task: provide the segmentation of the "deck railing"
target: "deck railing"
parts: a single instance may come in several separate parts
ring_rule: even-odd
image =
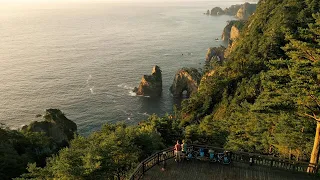
[[[231,156],[232,162],[239,162],[247,164],[251,164],[254,166],[262,166],[270,168],[275,169],[305,173],[307,172],[308,167],[314,168],[314,174],[317,174],[319,170],[318,165],[305,162],[296,161],[278,158],[265,155],[256,154],[252,153],[235,151],[232,151]],[[129,178],[129,180],[137,180],[141,179],[144,174],[150,169],[156,165],[166,160],[170,159],[174,157],[174,151],[173,147],[171,147],[158,152],[152,155],[140,163]],[[188,150],[193,150],[197,151],[201,148],[207,151],[210,149],[216,152],[224,152],[224,149],[205,145],[198,145],[192,144],[188,146]],[[166,154],[166,156],[163,156],[164,151]]]

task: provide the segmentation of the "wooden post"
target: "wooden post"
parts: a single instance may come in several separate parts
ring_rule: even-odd
[[[158,156],[157,159],[157,163],[159,166],[160,160],[160,152],[156,155]]]
[[[144,176],[145,172],[145,162],[142,162],[142,173]]]

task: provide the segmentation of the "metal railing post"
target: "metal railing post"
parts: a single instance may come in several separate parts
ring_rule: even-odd
[[[144,176],[145,172],[145,162],[142,162],[142,173]]]

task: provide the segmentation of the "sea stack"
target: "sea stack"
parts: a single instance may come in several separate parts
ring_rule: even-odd
[[[188,97],[192,94],[196,92],[197,92],[198,86],[201,79],[201,75],[196,68],[183,68],[177,72],[174,79],[172,86],[171,85],[170,90],[174,97],[182,97],[184,92],[186,92],[186,96]]]
[[[219,47],[212,47],[208,49],[206,56],[206,63],[210,63],[212,60],[216,58],[218,62],[219,61],[223,61],[224,59],[224,53],[226,49],[225,47],[221,46]]]
[[[154,97],[161,96],[162,92],[162,70],[161,72],[159,65],[158,67],[157,65],[153,67],[151,75],[144,75],[141,80],[140,84],[138,88],[137,87],[133,90],[137,95],[148,96]]]

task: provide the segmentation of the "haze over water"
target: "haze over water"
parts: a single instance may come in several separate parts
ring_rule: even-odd
[[[64,4],[33,6],[0,6],[0,122],[10,127],[18,128],[35,120],[42,120],[35,118],[35,114],[42,114],[46,108],[59,108],[72,120],[77,123],[80,133],[85,134],[98,129],[105,123],[122,121],[131,124],[135,124],[154,113],[161,115],[172,111],[174,101],[169,92],[176,71],[183,67],[203,68],[204,58],[208,47],[218,46],[223,42],[216,42],[214,38],[220,38],[223,29],[229,20],[234,18],[229,16],[214,17],[202,15],[206,10],[218,6],[225,8],[236,2],[177,2],[175,3],[156,3],[80,4]],[[163,75],[163,96],[157,99],[134,96],[131,90],[138,85],[143,74],[150,74],[154,64],[161,67]]]

